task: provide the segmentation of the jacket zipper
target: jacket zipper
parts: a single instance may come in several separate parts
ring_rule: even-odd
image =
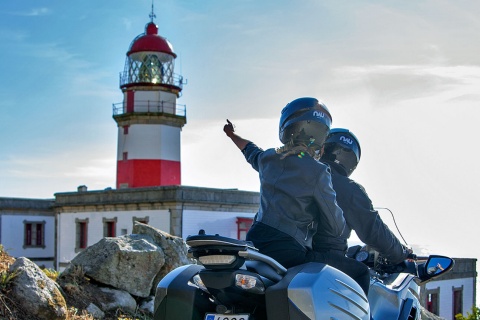
[[[307,226],[307,230],[306,235],[304,240],[306,241],[308,238],[309,234],[309,230],[313,228],[314,224],[314,221],[311,221]]]

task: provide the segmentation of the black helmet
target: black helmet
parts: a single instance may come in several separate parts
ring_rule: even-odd
[[[325,142],[323,155],[321,157],[321,161],[324,161],[334,163],[340,166],[345,172],[346,176],[350,176],[355,169],[360,160],[361,154],[361,150],[359,142],[355,135],[347,129],[336,128],[330,130],[329,134]]]
[[[298,143],[315,144],[320,148],[323,144],[330,128],[332,120],[331,116],[325,104],[314,98],[305,97],[294,100],[286,105],[281,112],[279,127],[279,138],[281,142],[285,144],[289,142]]]

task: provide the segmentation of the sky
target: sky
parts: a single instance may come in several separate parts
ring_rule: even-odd
[[[351,177],[364,186],[375,207],[390,209],[379,209],[380,216],[393,231],[421,254],[427,253],[480,259],[478,236],[480,176],[477,141],[480,116],[480,1],[457,0],[382,1],[310,0],[297,1],[277,0],[203,0],[154,0],[155,21],[161,35],[171,43],[176,54],[175,73],[182,75],[187,81],[177,102],[186,106],[187,122],[181,133],[182,185],[259,191],[258,175],[245,161],[242,155],[222,131],[226,118],[235,123],[237,133],[265,149],[279,146],[278,121],[281,109],[290,101],[303,96],[317,97],[326,104],[333,117],[332,127],[348,128],[360,139],[363,159]],[[152,5],[151,0],[122,1],[106,0],[99,1],[26,0],[2,2],[0,6],[0,111],[0,197],[53,198],[55,193],[75,191],[82,184],[92,191],[115,187],[117,128],[112,116],[112,104],[123,101],[119,79],[131,41],[145,31]]]

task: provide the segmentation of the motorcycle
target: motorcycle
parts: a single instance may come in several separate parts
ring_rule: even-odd
[[[186,242],[189,247],[189,255],[197,260],[198,264],[185,265],[172,270],[159,283],[156,289],[154,305],[154,320],[190,319],[201,320],[261,320],[265,319],[286,320],[328,319],[332,320],[353,319],[359,320],[412,319],[420,319],[419,284],[435,278],[451,270],[454,264],[453,259],[442,256],[430,256],[425,262],[407,261],[398,265],[392,265],[377,253],[367,247],[356,246],[349,249],[347,255],[368,265],[371,271],[370,291],[367,297],[359,285],[351,278],[339,270],[322,263],[311,262],[287,269],[273,259],[260,253],[251,243],[217,235],[207,235],[201,230],[200,234],[187,237]]]

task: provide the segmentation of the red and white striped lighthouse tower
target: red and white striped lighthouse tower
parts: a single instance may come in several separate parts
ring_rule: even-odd
[[[158,34],[158,26],[153,22],[154,14],[152,5],[151,21],[145,26],[145,33],[138,36],[133,40],[126,55],[125,67],[120,76],[120,87],[123,93],[123,103],[113,104],[113,118],[117,122],[118,128],[117,169],[116,185],[117,189],[172,185],[181,185],[180,139],[181,129],[186,122],[186,107],[177,105],[176,100],[180,95],[183,84],[183,78],[179,75],[174,74],[174,61],[176,56],[170,43]]]

